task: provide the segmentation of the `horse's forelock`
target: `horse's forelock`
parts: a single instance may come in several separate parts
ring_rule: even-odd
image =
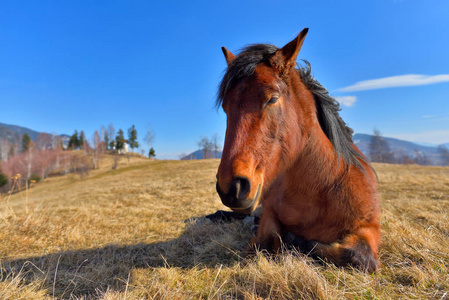
[[[268,60],[279,48],[273,45],[265,44],[255,44],[243,48],[234,60],[230,64],[227,68],[226,72],[220,84],[216,104],[217,107],[221,106],[226,93],[241,79],[252,75],[254,72],[257,65]]]

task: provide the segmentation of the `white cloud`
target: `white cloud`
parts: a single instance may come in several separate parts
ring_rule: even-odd
[[[449,113],[445,113],[447,114],[443,114],[427,115],[423,115],[419,117],[422,119],[431,119],[439,121],[442,121],[449,120]]]
[[[353,85],[346,87],[341,88],[337,91],[344,92],[350,92],[357,91],[378,89],[398,87],[426,85],[440,83],[445,82],[449,82],[449,74],[444,74],[431,76],[425,75],[408,74],[406,75],[394,76],[376,79],[363,81],[358,82]]]
[[[405,140],[406,140],[414,142],[429,143],[437,145],[449,142],[449,130],[435,130],[431,131],[427,131],[412,133],[389,134],[386,136]]]
[[[349,107],[353,106],[357,99],[357,97],[353,96],[344,96],[340,97],[335,97],[336,100],[341,104],[345,106]]]

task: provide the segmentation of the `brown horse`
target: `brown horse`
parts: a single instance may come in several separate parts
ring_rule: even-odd
[[[258,44],[244,48],[237,57],[222,47],[228,66],[220,86],[217,103],[227,113],[227,128],[223,153],[217,176],[217,191],[223,203],[237,213],[250,215],[261,203],[262,209],[258,231],[249,249],[262,249],[276,252],[280,250],[283,238],[287,232],[301,239],[308,253],[331,261],[338,265],[351,265],[369,272],[375,271],[380,265],[377,252],[380,241],[378,213],[379,205],[375,174],[372,168],[352,141],[352,131],[339,116],[340,105],[311,75],[310,65],[296,68],[296,59],[308,31],[307,27],[292,41],[280,49],[271,45]]]

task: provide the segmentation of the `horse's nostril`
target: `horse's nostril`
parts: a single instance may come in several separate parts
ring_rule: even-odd
[[[251,189],[251,183],[248,178],[244,177],[237,177],[233,182],[231,188],[229,192],[230,195],[234,196],[239,200],[243,200],[247,198]]]

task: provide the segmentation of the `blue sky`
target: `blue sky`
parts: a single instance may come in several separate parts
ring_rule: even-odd
[[[0,1],[0,122],[23,126],[39,131],[71,134],[76,130],[84,130],[88,138],[103,125],[113,124],[116,129],[126,130],[135,123],[141,144],[148,125],[155,134],[154,147],[159,158],[178,158],[179,154],[195,151],[201,136],[211,136],[217,132],[224,139],[226,115],[214,108],[217,88],[226,66],[220,47],[225,46],[234,52],[251,43],[271,43],[281,47],[292,39],[305,27],[311,28],[298,58],[310,61],[314,76],[342,102],[342,117],[357,133],[370,133],[377,127],[384,135],[425,143],[449,143],[449,0],[316,1],[51,1],[36,1]]]

